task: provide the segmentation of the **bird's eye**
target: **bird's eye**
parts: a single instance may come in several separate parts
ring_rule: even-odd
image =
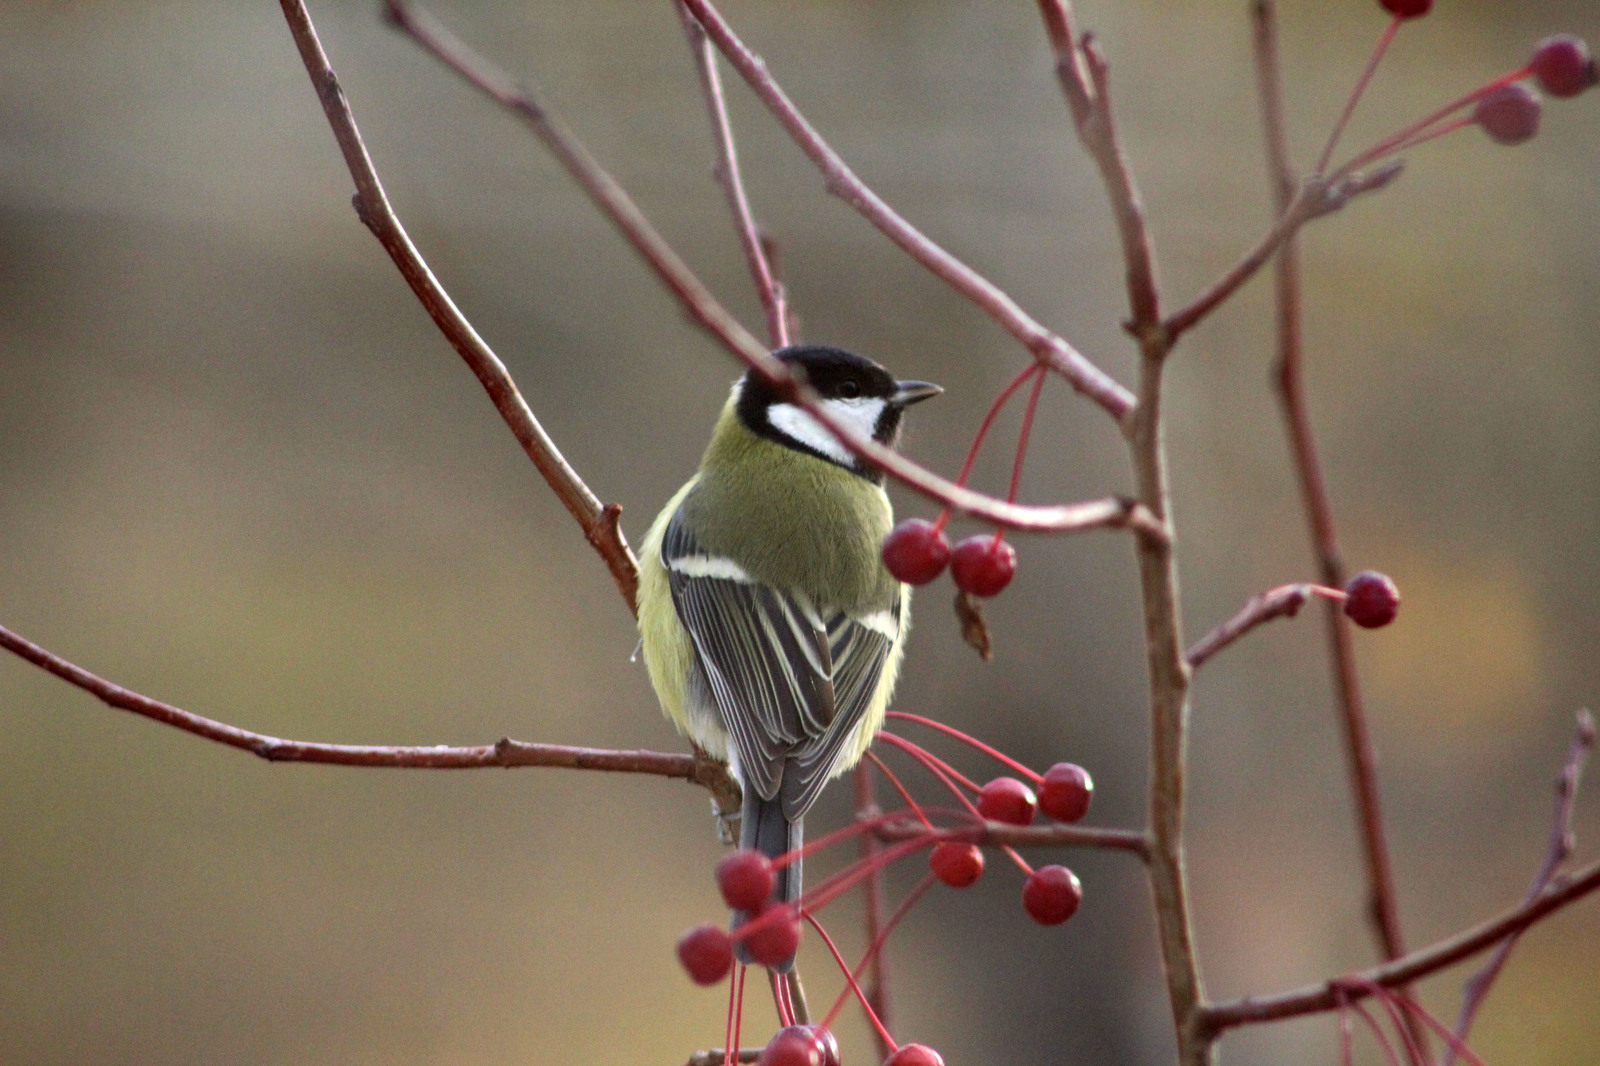
[[[838,391],[841,398],[846,399],[853,399],[858,398],[861,394],[861,387],[858,382],[851,380],[846,380],[840,384]]]

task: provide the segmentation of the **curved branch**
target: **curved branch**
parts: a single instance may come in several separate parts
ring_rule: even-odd
[[[532,412],[503,363],[462,314],[432,272],[393,211],[336,76],[301,0],[281,0],[282,9],[303,61],[356,186],[355,205],[359,217],[385,248],[423,307],[476,376],[503,419],[552,490],[575,519],[612,574],[615,585],[632,610],[636,610],[637,562],[619,527],[620,505],[603,505],[559,451]]]
[[[1229,1003],[1202,1008],[1199,1023],[1210,1036],[1231,1028],[1336,1009],[1341,1002],[1348,1003],[1371,994],[1369,986],[1400,987],[1450,966],[1519,933],[1549,915],[1600,888],[1600,861],[1594,862],[1523,905],[1425,949],[1412,952],[1386,964],[1316,985],[1265,997],[1251,997]]]
[[[376,768],[455,769],[546,767],[636,773],[683,779],[708,789],[722,811],[738,810],[738,791],[723,764],[703,755],[568,747],[502,739],[492,744],[465,747],[433,746],[406,747],[327,744],[282,739],[244,729],[190,712],[116,685],[60,657],[0,625],[0,646],[115,708],[145,717],[188,733],[277,762],[293,761]]]

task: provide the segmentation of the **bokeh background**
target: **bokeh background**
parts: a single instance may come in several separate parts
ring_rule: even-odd
[[[632,652],[632,625],[606,574],[348,206],[350,186],[275,4],[11,2],[0,5],[0,621],[127,687],[276,736],[358,743],[481,743],[500,737],[675,750]],[[723,993],[692,988],[671,958],[680,931],[721,915],[708,872],[719,853],[704,794],[673,782],[557,771],[400,772],[273,765],[116,712],[9,656],[0,657],[0,1062],[22,1064],[669,1064],[722,1041]],[[1350,562],[1393,573],[1407,600],[1396,626],[1359,637],[1408,936],[1420,946],[1519,899],[1545,847],[1551,782],[1579,708],[1600,692],[1600,358],[1600,94],[1548,107],[1539,139],[1509,151],[1471,130],[1415,152],[1402,182],[1315,226],[1307,241],[1310,389]],[[401,215],[449,289],[506,361],[548,429],[633,537],[692,468],[735,366],[697,331],[522,130],[381,24],[374,3],[319,2],[312,9]],[[1092,168],[1075,144],[1031,3],[729,0],[726,11],[824,133],[891,202],[1125,381],[1132,380],[1115,239]],[[1216,998],[1299,985],[1373,960],[1320,625],[1309,616],[1265,630],[1205,669],[1195,688],[1190,869],[1205,979]],[[890,949],[900,1036],[939,1046],[949,1062],[1166,1063],[1172,1044],[1144,882],[1126,857],[1071,854],[1088,896],[1072,924],[1044,932],[1024,918],[1005,862],[969,893],[930,895]],[[1135,825],[1142,819],[1147,733],[1133,567],[1126,538],[1023,539],[1019,580],[990,610],[999,656],[987,666],[959,643],[944,583],[922,594],[901,704],[972,730],[1037,765],[1072,758],[1096,774],[1096,824]],[[715,289],[753,324],[760,322],[717,188],[695,77],[669,4],[459,1],[439,10],[459,32],[541,87]],[[1079,10],[1110,52],[1126,144],[1147,196],[1169,302],[1194,294],[1269,221],[1244,2],[1093,0]],[[845,209],[738,85],[731,100],[757,211],[776,233],[807,339],[849,345],[949,391],[911,420],[910,454],[953,472],[988,401],[1024,358],[1007,338]],[[1313,574],[1270,388],[1270,303],[1259,281],[1185,342],[1172,371],[1170,439],[1188,630],[1195,637],[1260,588]],[[1515,64],[1548,32],[1600,33],[1592,0],[1448,0],[1402,34],[1346,141],[1354,148]],[[1491,1063],[1591,1064],[1600,1041],[1600,904],[1587,902],[1528,936],[1481,1019],[1478,1046]],[[1309,161],[1384,22],[1374,2],[1284,4],[1295,155]],[[1056,383],[1046,393],[1023,494],[1042,502],[1127,490],[1126,459],[1107,419]],[[1333,1022],[1324,1018],[1230,1036],[1228,1063],[1336,1062]],[[981,486],[1002,489],[1014,413],[978,471]],[[1596,855],[1600,808],[1593,788],[1578,808],[1579,858]],[[1429,983],[1427,1002],[1451,1017],[1464,969]],[[838,985],[814,943],[805,956],[815,1003]],[[846,1060],[873,1061],[864,1028],[847,1014]],[[818,829],[849,817],[842,788],[812,818]],[[746,1034],[765,1037],[771,1010],[755,995]],[[829,924],[858,944],[856,912],[841,905]]]

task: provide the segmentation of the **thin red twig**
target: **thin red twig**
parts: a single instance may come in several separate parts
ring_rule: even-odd
[[[1036,784],[1042,780],[1041,775],[989,745],[955,728],[927,717],[907,712],[889,711],[886,718],[908,721],[943,733],[968,745],[983,754],[1022,774]]]
[[[893,1051],[898,1047],[891,1034],[878,1017],[843,957],[829,935],[812,913],[808,910],[802,909],[801,914],[817,933],[832,955],[881,1042],[885,1044]]]
[[[882,868],[873,865],[862,883],[865,937],[869,944],[882,946],[893,924],[886,926],[884,920],[884,881]],[[893,1028],[887,979],[887,959],[882,949],[869,954],[871,968],[867,999],[887,1029]],[[853,772],[856,816],[858,823],[882,814],[877,805],[871,764],[863,760]],[[875,832],[860,837],[860,853],[863,860],[871,863],[881,851],[883,841]],[[825,1028],[831,1025],[839,1007],[837,1002],[822,1023]],[[886,1058],[892,1049],[880,1043],[879,1058]]]
[[[1396,15],[1384,30],[1373,52],[1350,94],[1333,128],[1313,170],[1314,175],[1323,173],[1331,159],[1339,140],[1383,57],[1392,43],[1404,20],[1402,16]]]

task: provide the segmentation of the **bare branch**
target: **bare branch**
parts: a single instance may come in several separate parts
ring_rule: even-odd
[[[910,840],[925,836],[985,846],[1024,848],[1061,847],[1126,851],[1148,861],[1150,839],[1141,831],[1058,824],[1020,826],[997,822],[971,823],[969,814],[959,813],[963,823],[930,831],[928,825],[910,816],[903,821],[889,821],[878,827],[875,833],[882,839],[892,841]],[[923,812],[931,817],[942,813],[926,807]]]
[[[622,190],[557,118],[523,87],[460,41],[428,14],[405,0],[389,0],[389,9],[396,24],[467,81],[522,118],[588,192],[595,203],[624,234],[691,314],[738,358],[827,427],[842,444],[908,486],[953,509],[1005,527],[1040,532],[1076,532],[1105,528],[1127,528],[1156,539],[1166,535],[1163,527],[1142,508],[1128,501],[1108,500],[1054,507],[1034,507],[1012,504],[959,486],[871,439],[858,434],[820,403],[814,391],[800,382],[714,299]]]
[[[1132,407],[1133,395],[1064,341],[1029,316],[1012,298],[909,223],[875,193],[844,162],[841,156],[825,142],[773,79],[764,62],[742,42],[708,0],[683,0],[720,50],[824,176],[829,192],[845,201],[907,253],[965,296],[1022,343],[1039,362],[1061,374],[1079,392],[1094,401],[1120,422]]]
[[[1184,656],[1192,668],[1196,668],[1258,626],[1280,617],[1292,618],[1313,594],[1312,585],[1301,583],[1282,586],[1252,596],[1235,616],[1216,627],[1193,645]]]
[[[718,159],[714,174],[726,195],[741,245],[766,318],[769,341],[776,348],[790,344],[786,295],[767,256],[767,242],[763,240],[747,198],[715,53],[703,28],[688,10],[679,2],[678,9],[698,72],[716,146]]]
[[[881,837],[872,833],[863,833],[860,839],[861,860],[869,868],[863,880],[864,940],[869,945],[880,944],[879,950],[871,953],[869,980],[865,988],[868,1004],[887,1030],[893,1030],[892,1013],[887,978],[886,942],[885,929],[883,867],[873,863],[881,850]],[[857,766],[852,776],[855,790],[855,813],[858,821],[870,821],[881,814],[876,801],[873,769],[870,762],[863,760]],[[874,1029],[880,1059],[887,1059],[892,1050]]]
[[[721,810],[737,810],[739,791],[723,764],[703,755],[581,748],[531,743],[502,739],[492,744],[467,747],[433,746],[408,747],[325,744],[276,738],[210,719],[118,686],[60,657],[0,625],[0,646],[97,698],[114,709],[127,711],[212,741],[249,752],[273,762],[305,762],[374,768],[455,769],[545,767],[635,773],[684,779],[709,789]]]
[[[1341,1001],[1349,1003],[1371,994],[1368,984],[1389,988],[1401,987],[1453,965],[1529,928],[1550,914],[1600,889],[1600,860],[1551,885],[1535,899],[1443,941],[1377,967],[1293,991],[1208,1006],[1201,1011],[1201,1026],[1211,1037],[1232,1028],[1336,1009]]]
[[[359,217],[385,248],[424,308],[481,383],[496,408],[542,476],[580,526],[588,540],[606,564],[630,610],[636,610],[637,563],[619,527],[620,506],[602,504],[558,450],[532,412],[503,363],[461,313],[430,270],[393,211],[336,76],[301,0],[280,0],[284,15],[357,189],[355,204]]]
[[[724,1066],[727,1060],[725,1049],[717,1048],[716,1049],[700,1050],[692,1054],[687,1061],[686,1066]],[[748,1047],[737,1050],[735,1061],[741,1063],[752,1063],[758,1060],[764,1048]]]
[[[1544,859],[1531,884],[1526,900],[1533,901],[1547,888],[1575,848],[1572,822],[1578,787],[1584,766],[1596,741],[1595,720],[1588,710],[1579,710],[1576,731],[1561,771],[1556,778],[1554,806],[1548,843]],[[1501,942],[1485,965],[1466,982],[1462,1004],[1454,1032],[1458,1042],[1465,1042],[1478,1010],[1516,945],[1520,934],[1513,934]],[[1443,1066],[1451,1066],[1455,1058],[1455,1044],[1446,1049]]]

